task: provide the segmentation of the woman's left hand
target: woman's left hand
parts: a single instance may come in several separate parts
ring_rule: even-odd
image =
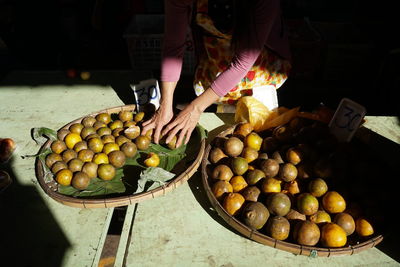
[[[187,144],[189,141],[190,137],[200,118],[202,112],[193,102],[187,106],[180,112],[176,118],[163,129],[162,134],[164,137],[167,133],[168,136],[165,143],[169,143],[175,135],[179,134],[177,138],[176,147],[179,147],[182,143]]]

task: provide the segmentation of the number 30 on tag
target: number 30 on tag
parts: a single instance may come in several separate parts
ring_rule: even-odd
[[[155,105],[155,109],[158,109],[160,101],[160,91],[158,83],[159,82],[155,79],[148,79],[150,80],[146,80],[142,81],[138,84],[131,85],[132,89],[134,92],[137,109],[138,112],[143,111],[146,105],[151,104]]]
[[[330,131],[336,136],[339,141],[349,142],[359,127],[366,113],[366,109],[361,105],[347,98],[343,98],[340,103],[334,115],[329,124]]]

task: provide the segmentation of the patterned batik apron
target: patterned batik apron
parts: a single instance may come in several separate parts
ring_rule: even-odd
[[[195,20],[198,26],[202,29],[203,33],[200,40],[203,44],[203,49],[198,58],[198,65],[196,69],[194,80],[194,87],[196,95],[202,94],[212,83],[220,73],[227,69],[233,56],[231,46],[231,41],[232,35],[223,33],[216,28],[208,13],[208,0],[197,0],[197,10]],[[275,53],[266,47],[265,47],[251,69],[241,81],[224,96],[219,99],[216,104],[224,104],[233,105],[243,96],[249,96],[253,95],[253,89],[258,88],[264,88],[267,86],[272,86],[277,90],[286,80],[291,67],[290,62],[280,57]]]

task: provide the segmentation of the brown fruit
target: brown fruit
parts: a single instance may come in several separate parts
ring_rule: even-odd
[[[60,140],[57,140],[53,141],[51,145],[51,149],[53,153],[60,154],[67,149],[67,147],[65,143],[66,142],[64,142]]]
[[[118,112],[118,117],[122,122],[131,121],[133,120],[133,115],[132,111],[125,110]]]
[[[247,186],[241,193],[243,197],[244,197],[246,201],[250,201],[255,202],[257,201],[259,196],[261,192],[259,188],[256,186]]]
[[[235,215],[238,213],[245,201],[244,197],[239,193],[229,193],[224,199],[223,203],[223,207],[229,214],[234,216]]]
[[[101,122],[107,125],[107,124],[111,122],[111,118],[110,114],[103,112],[105,113],[100,113],[95,116],[95,118],[96,120]]]
[[[233,176],[234,175],[230,167],[224,164],[219,164],[221,165],[217,165],[213,170],[211,174],[211,178],[219,180],[224,180],[229,182],[229,181]]]
[[[290,211],[291,207],[291,201],[289,197],[286,194],[282,193],[273,193],[269,195],[268,194],[266,201],[266,206],[270,212],[272,214],[280,216],[284,216]]]
[[[252,229],[258,230],[262,228],[265,224],[269,218],[270,214],[268,210],[262,203],[258,202],[250,202],[244,206],[242,214],[242,219],[245,224]]]
[[[71,132],[67,129],[61,129],[57,132],[57,136],[58,140],[59,140],[63,141],[66,135],[67,135]]]
[[[86,127],[92,127],[96,121],[96,119],[94,117],[89,116],[85,117],[82,121],[82,124]]]
[[[279,178],[284,181],[286,182],[290,182],[295,180],[297,177],[298,172],[296,167],[294,164],[290,163],[283,163],[279,168]]]
[[[230,168],[231,166],[231,169],[235,175],[243,175],[248,169],[248,163],[244,158],[240,157],[234,157],[231,161]]]
[[[312,180],[311,180],[308,185],[308,190],[312,195],[316,197],[320,197],[325,194],[328,190],[328,187],[325,181],[321,178],[316,178]]]
[[[90,179],[88,175],[86,173],[78,171],[79,172],[74,173],[73,177],[71,181],[71,185],[76,189],[80,190],[84,190],[88,187],[90,183]]]
[[[113,130],[112,131],[112,135],[115,137],[117,137],[123,134],[124,133],[124,129],[122,128],[117,128]]]
[[[85,162],[83,166],[81,171],[87,174],[90,179],[97,177],[97,173],[98,165],[96,163],[92,162]]]
[[[65,150],[62,154],[62,160],[67,163],[72,159],[77,158],[77,152],[71,149],[69,149]]]
[[[47,155],[45,159],[45,163],[48,168],[51,169],[53,164],[58,161],[62,161],[62,156],[56,153],[51,153]]]
[[[90,135],[93,134],[97,133],[96,132],[95,128],[90,126],[91,127],[87,126],[83,128],[81,132],[81,136],[84,140],[85,139]]]
[[[306,216],[303,214],[293,209],[290,209],[290,211],[288,213],[285,217],[290,221],[296,221],[294,222],[300,221],[304,221],[306,220]]]
[[[233,136],[227,139],[224,144],[224,149],[225,154],[231,157],[236,157],[240,155],[241,154],[244,147],[244,145],[242,141],[238,138]]]
[[[111,143],[115,143],[116,141],[115,142],[115,137],[112,135],[105,135],[101,137],[101,140],[103,144]]]
[[[81,141],[75,144],[73,148],[76,152],[78,152],[84,149],[87,149],[88,147],[87,142],[83,140],[84,141]]]
[[[272,159],[269,159],[261,161],[260,165],[260,169],[264,172],[266,177],[276,177],[279,171],[279,164],[276,160]]]
[[[131,158],[135,156],[137,152],[137,148],[135,144],[132,142],[125,142],[121,147],[121,151],[124,152],[124,153],[127,158]]]
[[[102,127],[97,130],[96,133],[101,137],[105,135],[109,135],[112,134],[112,130],[109,127],[105,126],[106,127]]]
[[[285,217],[281,216],[273,216],[268,219],[266,226],[266,231],[269,236],[275,239],[280,240],[284,240],[288,238],[290,231],[290,224],[288,220]]]
[[[99,129],[103,127],[106,127],[106,124],[105,123],[100,121],[96,121],[93,125],[92,127],[97,131]]]
[[[272,136],[277,140],[280,142],[286,142],[290,140],[292,138],[293,134],[292,130],[288,127],[283,125],[283,126],[276,127],[273,131]]]
[[[346,203],[344,199],[338,192],[334,191],[328,191],[322,198],[322,203],[324,210],[325,210],[329,213],[338,213],[343,212],[346,208]]]
[[[253,148],[249,147],[245,147],[242,152],[241,155],[248,163],[250,163],[257,159],[259,155],[257,151]]]
[[[80,135],[81,132],[84,127],[83,124],[79,123],[75,123],[73,124],[69,127],[69,131],[73,133],[75,133],[79,135]]]
[[[115,137],[115,144],[116,142],[118,146],[122,146],[124,143],[132,141],[130,139],[122,135],[119,136]]]
[[[59,161],[55,162],[52,166],[51,171],[54,175],[55,174],[60,170],[69,168],[65,162],[61,161]]]
[[[301,244],[299,245],[313,246],[317,244],[320,238],[320,230],[316,223],[306,220],[305,221],[301,221],[297,223],[296,224],[293,231],[293,237],[296,243]]]
[[[220,201],[228,194],[226,193],[231,193],[233,192],[233,188],[231,184],[228,182],[224,180],[220,180],[218,181],[212,185],[211,190],[216,198]]]
[[[346,213],[342,212],[335,215],[333,222],[337,224],[345,230],[347,236],[351,235],[355,230],[355,222],[352,216]]]
[[[82,160],[84,162],[91,162],[93,158],[95,153],[92,150],[88,149],[84,149],[78,152],[78,158]]]
[[[97,174],[100,179],[105,180],[112,180],[115,176],[116,171],[114,166],[110,164],[104,163],[105,164],[100,164],[98,167]]]
[[[258,183],[262,178],[265,178],[265,173],[262,171],[258,169],[253,169],[255,170],[249,170],[246,175],[246,180],[249,185],[254,185]]]
[[[264,179],[261,185],[261,191],[264,193],[277,193],[281,192],[281,183],[283,182],[275,178],[269,177]]]
[[[144,112],[139,112],[135,114],[134,116],[134,120],[135,122],[139,122],[144,119],[145,114]]]
[[[94,137],[87,141],[88,145],[88,149],[92,150],[95,153],[99,153],[103,150],[104,146],[104,144],[100,137]]]
[[[139,135],[135,140],[135,143],[137,147],[138,150],[147,150],[150,145],[151,141],[149,137],[143,135]]]
[[[325,247],[333,248],[342,247],[347,243],[347,237],[346,233],[343,228],[342,228],[338,225],[334,223],[327,223],[322,226],[321,231],[321,236],[320,240],[322,245]]]
[[[298,211],[306,215],[311,215],[315,214],[318,210],[319,206],[319,203],[316,197],[315,197],[309,193],[301,193],[297,198],[297,207]]]
[[[120,168],[120,167],[124,166],[124,165],[126,161],[126,157],[124,153],[124,152],[117,150],[115,151],[113,151],[108,154],[109,162],[111,164],[116,168]]]
[[[68,163],[68,169],[72,171],[72,172],[76,172],[81,171],[84,163],[81,159],[77,158],[73,158],[75,159],[71,159]]]
[[[281,153],[282,152],[278,150],[274,152],[273,151],[271,158],[275,160],[280,164],[284,163],[285,161],[284,162],[284,157],[282,157]]]
[[[223,158],[226,158],[227,156],[223,151],[223,150],[217,147],[213,147],[210,152],[209,157],[210,162],[214,164],[219,163],[217,162]]]
[[[108,127],[112,130],[119,128],[123,128],[123,122],[120,120],[113,120],[115,121],[111,121],[108,125]]]

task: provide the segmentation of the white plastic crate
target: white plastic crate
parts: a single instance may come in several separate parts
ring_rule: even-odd
[[[126,40],[131,63],[132,67],[135,69],[140,69],[159,70],[161,65],[161,52],[163,36],[164,15],[136,15],[132,20],[124,36]],[[196,62],[195,58],[193,42],[190,34],[188,34],[184,56],[182,70],[182,74],[190,74],[194,73]]]

